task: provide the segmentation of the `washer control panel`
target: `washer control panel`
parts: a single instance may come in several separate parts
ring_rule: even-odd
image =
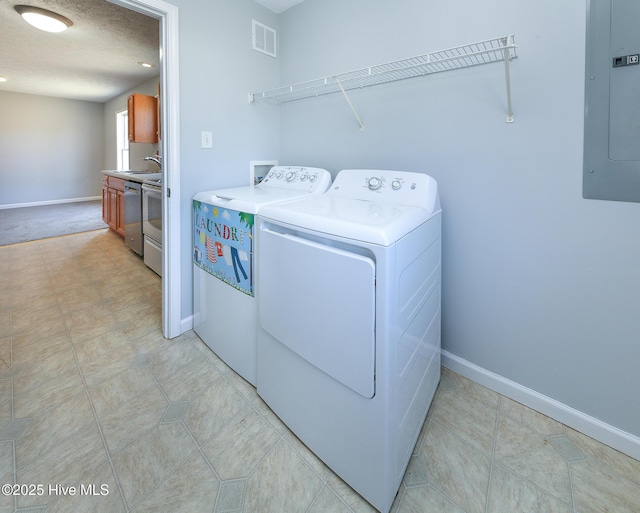
[[[299,166],[274,166],[267,174],[267,175],[257,187],[273,187],[312,192],[317,191],[325,191],[331,183],[331,175],[327,170],[319,168]]]

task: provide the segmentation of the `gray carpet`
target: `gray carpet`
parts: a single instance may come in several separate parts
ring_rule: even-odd
[[[0,209],[0,246],[4,246],[24,242],[63,235],[108,228],[102,220],[102,213],[101,200],[88,201],[7,209]]]

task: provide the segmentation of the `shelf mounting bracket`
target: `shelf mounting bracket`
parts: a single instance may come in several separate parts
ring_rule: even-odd
[[[334,75],[333,79],[334,78],[342,93],[346,101],[358,123],[360,127],[360,131],[363,132],[366,130],[363,124],[352,103],[349,98],[338,77]]]
[[[508,38],[506,37],[502,39],[504,47],[503,51],[504,53],[505,72],[506,84],[507,106],[507,114],[506,123],[514,123],[514,118],[512,106],[511,90],[510,75],[510,59],[511,61],[510,51],[508,45]]]

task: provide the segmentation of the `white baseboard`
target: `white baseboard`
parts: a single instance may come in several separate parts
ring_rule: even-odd
[[[442,350],[442,365],[467,378],[552,418],[580,432],[636,459],[640,460],[640,438],[601,421],[569,406],[476,365],[466,360]]]
[[[181,320],[181,334],[194,328],[194,319],[193,315],[190,316]]]
[[[95,196],[93,197],[77,198],[57,200],[52,200],[36,202],[0,205],[0,209],[20,208],[27,207],[68,203],[80,202],[97,200],[101,200],[103,198],[100,196]]]

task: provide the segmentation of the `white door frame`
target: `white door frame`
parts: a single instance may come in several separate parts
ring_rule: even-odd
[[[162,129],[161,150],[163,157],[163,212],[162,317],[162,329],[164,337],[173,338],[182,333],[181,320],[181,268],[180,249],[181,245],[180,214],[180,184],[179,93],[178,7],[161,0],[107,0],[113,3],[158,19],[160,23],[160,50],[161,122]]]

